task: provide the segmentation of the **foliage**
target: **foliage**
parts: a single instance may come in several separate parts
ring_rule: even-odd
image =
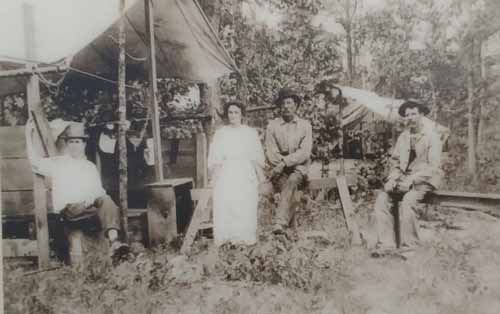
[[[308,290],[313,287],[313,274],[315,269],[320,267],[315,265],[314,254],[314,250],[307,247],[292,247],[290,242],[273,239],[252,249],[248,249],[228,244],[220,248],[219,255],[221,264],[220,267],[227,280],[246,280],[262,282],[266,282]]]
[[[116,112],[118,104],[117,92],[116,87],[83,78],[71,77],[64,82],[57,90],[44,90],[41,101],[49,120],[57,118],[83,122],[90,127],[102,127],[107,123],[112,123],[118,119]],[[193,99],[187,97],[192,88],[197,88],[192,84],[176,79],[158,79],[158,86],[159,93],[158,98],[162,128],[163,136],[167,138],[190,138],[192,134],[200,132],[202,128],[200,121],[195,119],[172,120],[172,117],[181,116],[186,117],[204,112],[205,106],[198,103]],[[148,82],[135,81],[128,82],[127,97],[127,118],[131,123],[131,128],[137,130],[148,128],[149,122],[145,122],[152,115],[147,105]],[[23,95],[8,96],[3,100],[4,104],[3,116],[5,115],[3,123],[7,125],[12,124],[23,125],[27,116],[27,108],[15,105],[22,100],[22,105],[26,101]]]

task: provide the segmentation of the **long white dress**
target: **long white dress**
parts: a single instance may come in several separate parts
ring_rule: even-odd
[[[211,180],[213,188],[213,204],[214,236],[215,244],[220,245],[228,240],[233,243],[252,244],[257,241],[257,209],[259,197],[258,193],[259,177],[265,161],[263,149],[256,130],[246,125],[238,126],[223,126],[215,132],[209,151],[208,162],[208,168],[211,175]]]

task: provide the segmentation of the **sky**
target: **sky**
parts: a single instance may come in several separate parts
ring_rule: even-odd
[[[23,3],[33,5],[35,29],[36,60],[47,62],[53,62],[77,51],[103,31],[114,21],[118,18],[118,0],[0,0],[0,58],[5,60],[5,56],[20,58],[25,58]],[[129,6],[137,0],[127,0],[125,5]]]
[[[109,24],[118,18],[118,6],[119,0],[0,0],[0,59],[5,59],[5,56],[21,58],[26,58],[25,51],[22,3],[28,3],[34,6],[34,16],[36,28],[35,40],[37,52],[36,60],[47,62],[54,62],[81,49],[90,41],[106,29]],[[284,16],[279,13],[273,12],[265,5],[256,5],[255,1],[249,0],[243,4],[244,14],[254,20],[256,24],[263,24],[276,29]],[[320,26],[327,32],[337,34],[342,34],[344,30],[331,14],[327,12],[322,12],[313,19],[313,25]],[[377,10],[384,7],[387,0],[359,0],[363,3],[359,8],[360,13]],[[420,25],[416,30],[416,39],[413,45],[417,50],[425,48],[425,34],[427,30],[426,25]],[[436,4],[445,9],[450,0],[436,0]],[[127,7],[139,0],[126,0]]]

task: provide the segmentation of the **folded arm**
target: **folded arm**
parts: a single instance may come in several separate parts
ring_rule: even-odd
[[[294,152],[282,158],[284,162],[285,162],[286,166],[290,167],[302,164],[309,160],[311,155],[313,141],[312,136],[312,128],[311,123],[307,122],[304,127],[304,136],[301,141],[298,149]]]
[[[412,184],[428,183],[435,177],[441,175],[441,163],[442,147],[442,143],[439,135],[436,131],[431,137],[429,142],[429,146],[427,158],[427,163],[426,167],[421,168],[413,173],[409,178]]]

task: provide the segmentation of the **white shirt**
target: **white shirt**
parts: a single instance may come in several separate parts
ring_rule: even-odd
[[[34,172],[51,178],[52,184],[52,199],[54,212],[59,213],[67,204],[84,202],[87,206],[92,204],[97,198],[107,194],[103,188],[100,176],[95,165],[86,159],[77,159],[65,154],[65,155],[46,158],[41,158],[33,148],[32,137],[32,131],[33,127],[31,123],[28,123],[25,130],[27,156],[30,161]]]
[[[100,197],[106,194],[101,182],[100,176],[95,165],[91,162],[85,159],[76,159],[66,155],[48,158],[41,158],[32,164],[33,170],[42,175],[50,177],[52,182],[52,192],[53,208],[56,213],[60,212],[67,204],[84,202],[88,205],[92,204],[96,198]]]

